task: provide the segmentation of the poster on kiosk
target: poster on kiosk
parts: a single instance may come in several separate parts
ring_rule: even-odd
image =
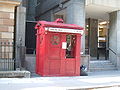
[[[42,21],[38,21],[38,22],[35,27],[36,30],[37,28],[37,35],[36,33],[37,38],[36,47],[36,73],[40,75],[41,76],[80,76],[80,62],[81,56],[80,58],[81,44],[81,37],[84,31],[83,32],[83,27],[77,26],[79,25],[71,24],[65,24],[63,20],[61,19],[57,19],[56,21],[52,22]]]

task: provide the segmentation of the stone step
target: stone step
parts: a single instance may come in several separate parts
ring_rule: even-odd
[[[90,64],[95,65],[108,65],[106,64],[111,65],[113,64],[109,61],[90,61]]]
[[[91,63],[89,64],[100,65],[105,65],[103,64],[107,65],[105,64],[111,64],[111,65],[113,64],[109,62],[103,63],[105,62],[101,63],[103,62],[99,63]]]
[[[91,72],[98,71],[103,71],[116,70],[116,68],[110,61],[106,60],[101,60],[103,61],[90,61],[90,70]]]
[[[90,72],[103,71],[107,71],[116,70],[116,68],[90,68]]]
[[[91,68],[93,66],[102,66],[100,67],[107,66],[115,66],[113,64],[109,63],[107,64],[90,64]]]
[[[106,63],[104,64],[109,63],[110,63],[112,62],[105,60],[107,61],[102,61],[104,60],[100,61],[90,61],[91,65],[92,64],[94,63],[95,64],[102,63]]]
[[[30,78],[30,72],[28,71],[0,71],[0,78]]]
[[[92,66],[91,64],[90,68],[97,68],[95,67],[102,68],[109,68],[113,67],[114,68],[116,66],[112,65],[106,65],[96,66]]]
[[[100,67],[92,68],[92,67],[89,69],[116,69],[116,67]]]

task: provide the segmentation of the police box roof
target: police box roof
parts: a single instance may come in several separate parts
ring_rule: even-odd
[[[57,19],[53,22],[43,21],[38,21],[35,27],[35,29],[39,29],[41,27],[50,27],[57,28],[61,28],[74,29],[83,30],[84,28],[78,25],[74,24],[65,24],[63,20],[59,18]]]

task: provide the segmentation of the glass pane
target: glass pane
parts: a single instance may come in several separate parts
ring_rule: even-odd
[[[75,58],[75,53],[76,39],[76,35],[74,35],[68,34],[70,35],[66,35],[67,48],[66,51],[66,58]]]

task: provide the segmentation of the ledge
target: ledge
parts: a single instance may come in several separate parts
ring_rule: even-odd
[[[30,72],[28,71],[0,71],[0,78],[30,78]]]
[[[17,6],[15,5],[21,5],[19,4],[23,1],[21,0],[0,0],[0,4],[4,4],[13,5]]]

